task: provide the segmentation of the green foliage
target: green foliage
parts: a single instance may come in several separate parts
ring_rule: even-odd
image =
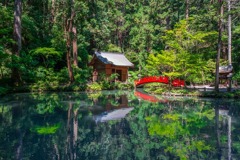
[[[21,57],[14,57],[15,61],[15,63],[11,63],[8,65],[10,69],[11,68],[15,66],[17,66],[19,70],[19,71],[21,74],[22,81],[28,83],[32,83],[36,81],[36,77],[35,73],[37,69],[38,68],[35,68],[38,62],[37,61],[33,59],[33,57],[28,54],[27,54],[23,52],[21,53]]]
[[[35,75],[34,79],[35,83],[31,85],[30,86],[32,91],[42,91],[51,90],[55,90],[59,89],[61,83],[66,83],[67,76],[66,71],[65,73],[63,69],[62,71],[64,72],[58,72],[60,73],[54,72],[53,68],[38,67],[37,69],[33,71],[33,75]]]
[[[191,25],[191,21],[182,20],[177,24],[173,30],[166,31],[166,35],[162,37],[165,41],[166,45],[169,48],[164,50],[157,54],[150,54],[147,61],[147,66],[148,70],[152,70],[156,73],[158,70],[158,73],[168,76],[170,79],[179,78],[183,78],[191,82],[200,83],[200,82],[204,83],[208,82],[212,80],[212,74],[214,66],[213,60],[209,59],[209,60],[204,59],[203,55],[199,53],[200,48],[207,43],[206,38],[217,33],[213,32],[206,32],[192,31],[189,26]]]
[[[1,87],[0,88],[0,95],[4,95],[7,94],[8,90],[7,88]]]
[[[0,79],[1,79],[8,76],[10,71],[9,70],[8,64],[10,63],[10,58],[9,54],[5,53],[4,49],[1,45],[0,48]]]
[[[99,83],[101,86],[103,90],[113,89],[117,87],[116,83],[118,76],[118,74],[116,73],[111,74],[108,78],[105,73],[100,73],[99,76]]]
[[[39,134],[40,135],[44,135],[55,134],[60,127],[60,124],[55,124],[57,125],[49,126],[37,126],[33,128],[29,129],[33,132],[35,132]]]
[[[74,83],[70,85],[66,85],[61,87],[60,86],[61,90],[68,91],[85,91],[87,87],[87,85],[82,83]]]
[[[146,91],[148,93],[161,94],[169,90],[169,86],[167,84],[155,83],[151,83],[144,85],[144,91]]]
[[[115,84],[114,84],[116,89],[125,90],[126,90],[134,88],[134,87],[133,83],[125,83],[119,82],[115,82]]]
[[[233,80],[237,80],[235,81],[240,82],[240,71],[236,73],[235,73],[233,77]]]
[[[48,98],[44,98],[46,99],[43,101],[41,96],[37,97],[40,101],[36,106],[36,111],[38,114],[45,115],[53,114],[55,112],[56,108],[61,108],[62,104],[60,103],[59,102],[59,98],[57,94],[53,93],[54,94],[50,94]]]
[[[91,77],[91,73],[90,75],[91,72],[89,70],[91,69],[83,69],[75,66],[73,67],[74,73],[75,83],[78,84],[86,84],[88,81],[89,77]]]
[[[59,83],[63,83],[63,84],[67,82],[68,82],[69,78],[68,75],[68,71],[66,67],[62,68],[59,72],[55,74],[57,76],[58,74],[58,79]]]
[[[104,90],[111,89],[111,87],[113,82],[108,79],[105,73],[100,73],[99,76],[99,80],[98,78],[99,84],[100,84],[102,89]]]
[[[101,86],[102,90],[110,90],[114,88],[115,86],[114,82],[111,82],[107,80],[104,80],[99,82]]]
[[[108,79],[110,82],[118,79],[119,74],[117,73],[113,73],[113,75],[112,73]]]
[[[96,82],[94,82],[92,83],[87,85],[87,91],[98,91],[102,90],[102,86]]]
[[[135,82],[133,81],[136,80],[140,77],[138,77],[139,73],[140,72],[132,71],[128,71],[129,77],[128,81],[131,83]]]
[[[88,1],[74,1],[74,5],[69,1],[56,1],[52,2],[48,1],[23,1],[22,26],[22,50],[20,54],[20,58],[13,57],[13,63],[11,64],[11,54],[13,41],[12,34],[13,33],[14,3],[9,1],[4,1],[0,2],[0,77],[5,79],[11,77],[11,70],[14,66],[20,69],[21,79],[27,83],[33,83],[37,81],[33,73],[41,66],[48,68],[54,68],[53,72],[57,75],[59,81],[67,83],[66,79],[68,72],[65,76],[66,67],[66,58],[64,55],[68,47],[72,50],[72,44],[66,44],[68,28],[67,23],[71,13],[71,8],[76,11],[72,21],[77,30],[77,40],[79,68],[74,68],[74,74],[77,84],[86,83],[90,76],[88,64],[93,50],[102,50],[116,52],[124,52],[127,57],[135,64],[135,68],[130,68],[132,76],[129,80],[130,84],[140,76],[150,75],[167,75],[171,80],[177,77],[184,79],[189,83],[209,83],[214,81],[213,73],[215,67],[214,60],[216,56],[217,30],[217,3],[197,0],[189,2],[189,17],[187,20],[185,16],[187,7],[186,2],[174,0],[168,1],[164,0],[134,1],[111,1],[100,0],[92,2]],[[238,64],[240,60],[239,52],[240,32],[239,21],[232,21],[232,36],[233,64],[235,73],[239,72],[240,68]],[[232,8],[231,14],[234,20],[239,18],[238,10],[239,1]],[[102,84],[104,89],[115,88],[117,86],[104,80]],[[223,39],[224,46],[226,43],[226,37],[227,33],[224,28]],[[68,37],[72,40],[73,36],[71,32]],[[224,17],[225,20],[228,14],[226,11]],[[227,57],[224,51],[222,58]],[[235,78],[239,76],[236,73]],[[118,88],[124,88],[122,85]]]
[[[51,81],[57,80],[57,77],[54,72],[52,68],[46,69],[48,68],[38,67],[35,72],[35,75],[37,80],[48,81],[50,82]]]
[[[173,89],[172,88],[171,93],[184,94],[185,94],[185,95],[190,93],[188,90],[184,89]]]
[[[0,4],[0,45],[3,45],[4,48],[9,49],[13,43],[12,32],[13,34],[13,12],[12,8],[8,7],[6,7]]]
[[[25,45],[28,46],[26,50],[24,46],[23,50],[25,50],[27,52],[32,49],[35,48],[39,47],[41,44],[46,42],[41,42],[41,41],[40,37],[36,37],[37,35],[37,33],[41,32],[39,27],[35,19],[28,14],[24,12],[23,11],[22,20],[22,35],[23,39],[22,42],[25,47]]]
[[[207,140],[197,138],[193,138],[202,128],[206,127],[209,123],[209,121],[212,121],[214,117],[214,110],[206,109],[202,110],[202,106],[198,106],[189,112],[189,110],[185,108],[184,113],[180,113],[173,110],[167,113],[162,114],[158,116],[154,115],[146,117],[146,120],[148,124],[148,130],[150,135],[159,138],[163,140],[162,144],[166,145],[165,152],[174,154],[181,159],[188,159],[191,153],[195,151],[209,151],[212,149],[210,145],[207,145]],[[188,138],[191,136],[192,138]]]
[[[62,56],[63,53],[55,50],[55,48],[51,48],[43,47],[44,48],[40,47],[42,48],[38,48],[31,51],[30,54],[35,57],[40,59],[44,65],[44,67],[49,68],[54,67],[57,62],[57,61],[61,60]]]
[[[52,31],[53,36],[50,41],[51,41],[51,45],[52,47],[57,49],[63,52],[66,51],[66,39],[64,39],[64,29],[60,26],[61,25],[56,23],[54,26],[53,24]],[[56,16],[59,18],[60,18],[60,15]],[[60,21],[59,23],[61,23],[62,19],[62,17]]]
[[[73,131],[78,135],[75,144],[81,144],[81,147],[73,146],[76,151],[76,159],[207,159],[216,157],[219,152],[215,149],[218,142],[216,136],[216,120],[221,127],[217,129],[219,130],[222,147],[227,147],[226,139],[228,130],[226,125],[227,116],[221,115],[219,119],[214,119],[215,114],[219,105],[223,104],[227,104],[231,113],[231,118],[238,119],[239,115],[239,101],[200,99],[195,100],[187,98],[169,98],[167,103],[152,103],[144,101],[138,101],[132,92],[113,92],[108,91],[104,92],[85,93],[73,92],[64,92],[53,95],[48,93],[36,94],[16,94],[3,97],[0,102],[0,108],[1,118],[4,123],[0,128],[0,141],[2,145],[0,158],[5,159],[9,159],[9,153],[13,150],[12,146],[19,140],[19,136],[12,136],[10,141],[6,134],[15,134],[16,130],[22,133],[25,143],[32,145],[23,145],[23,150],[27,150],[31,158],[35,157],[38,158],[40,154],[46,159],[51,159],[53,154],[57,150],[52,146],[57,145],[60,157],[66,157],[69,155],[66,149],[72,141],[66,142],[62,140],[68,138],[72,135]],[[118,100],[122,96],[127,96],[129,106],[134,106],[134,108],[124,119],[96,124],[95,117],[101,113],[105,114],[102,107],[110,104],[117,105],[122,102]],[[235,152],[234,156],[237,157],[240,150],[239,143],[240,137],[237,123],[232,123],[231,132],[234,139],[232,142],[232,148]],[[55,112],[47,112],[43,114],[37,110],[36,104],[43,103],[51,103],[48,101],[52,101],[52,107],[55,107]],[[228,155],[223,153],[222,158],[226,159]],[[109,109],[118,109],[113,106]],[[19,115],[15,113],[28,113]],[[65,129],[70,128],[70,132]],[[58,104],[62,104],[61,108]],[[28,158],[28,154],[24,157]],[[149,134],[152,132],[156,134]],[[150,130],[151,126],[153,130]]]
[[[97,92],[88,92],[87,94],[88,98],[93,99],[93,101],[97,101],[97,99],[101,96],[101,92],[98,92],[98,90],[94,90]]]
[[[113,44],[109,44],[107,47],[106,51],[111,52],[121,52],[121,48],[120,48],[117,46]]]

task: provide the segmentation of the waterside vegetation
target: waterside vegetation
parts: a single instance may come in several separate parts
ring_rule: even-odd
[[[168,96],[175,96],[173,97],[179,96],[198,97],[220,98],[240,98],[240,90],[238,89],[232,90],[231,92],[227,92],[227,87],[223,88],[223,91],[221,92],[216,92],[213,87],[212,89],[201,87],[203,88],[194,88],[180,87],[174,88],[168,85],[164,84],[154,83],[150,83],[152,84],[146,84],[143,89],[146,93],[151,94],[157,96],[163,96],[161,95]]]

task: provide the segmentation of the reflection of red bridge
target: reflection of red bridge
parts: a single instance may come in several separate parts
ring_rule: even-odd
[[[137,90],[135,90],[134,95],[140,98],[141,99],[151,102],[155,103],[158,102],[166,103],[167,101],[168,100],[162,99],[160,99],[152,95],[147,94],[139,91]]]
[[[139,86],[143,85],[147,83],[151,83],[155,82],[169,84],[169,78],[165,76],[147,76],[149,77],[144,77],[138,80],[135,80],[134,83],[136,87]],[[184,80],[176,79],[174,79],[171,84],[172,86],[177,87],[183,87],[185,84]]]

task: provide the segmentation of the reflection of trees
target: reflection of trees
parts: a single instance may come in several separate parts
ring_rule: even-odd
[[[12,120],[11,106],[7,105],[0,105],[0,118],[1,116],[0,123],[0,145],[1,143],[0,150],[0,159],[10,159],[14,157],[14,155],[9,154],[11,153],[15,153],[14,149],[10,146],[14,144],[16,141],[16,139],[14,139],[10,136],[13,131],[11,128]],[[5,145],[9,142],[7,141],[13,141],[15,142],[11,142],[11,145]],[[2,150],[4,150],[7,152],[2,152]]]
[[[211,148],[206,142],[204,138],[200,136],[200,130],[207,126],[212,124],[209,123],[211,119],[207,120],[206,118],[204,121],[205,115],[202,115],[202,117],[194,118],[199,114],[197,113],[192,116],[187,115],[189,114],[184,115],[177,113],[172,112],[159,116],[155,116],[147,117],[149,134],[158,138],[162,141],[162,150],[173,155],[175,157],[180,157],[180,159],[188,159],[193,156],[196,151],[199,157],[204,158],[205,154],[203,154],[203,151],[207,151],[211,149]],[[213,114],[212,112],[208,114]]]
[[[130,116],[127,120],[123,120],[112,123],[104,123],[97,126],[94,133],[91,132],[87,135],[91,136],[95,135],[91,142],[83,143],[85,141],[80,141],[81,146],[78,153],[83,153],[79,157],[92,159],[96,158],[101,159],[143,159],[166,158],[170,158],[175,155],[170,155],[162,149],[168,144],[161,143],[159,137],[153,136],[149,136],[147,124],[145,120],[146,115],[156,114],[156,111],[163,111],[156,106],[150,107],[147,103],[142,105],[138,111],[137,115],[133,114],[133,117]],[[146,112],[149,107],[150,112]],[[203,145],[198,143],[197,145]],[[175,140],[173,138],[172,142]]]
[[[61,114],[56,114],[56,104],[59,104],[59,98],[55,95],[47,95],[46,97],[41,95],[36,96],[34,95],[19,94],[14,96],[10,98],[11,102],[8,107],[3,107],[3,112],[0,112],[0,114],[2,117],[1,121],[0,134],[0,143],[4,148],[0,147],[1,154],[0,155],[0,159],[49,159],[49,155],[55,156],[55,150],[53,150],[54,146],[53,142],[57,140],[53,135],[58,131],[53,127],[58,128],[62,125],[62,121],[58,119],[62,119]],[[61,109],[57,111],[61,113]],[[41,153],[50,153],[48,154],[43,154]],[[7,108],[7,111],[4,109]]]
[[[214,117],[215,113],[213,109],[215,104],[209,100],[203,101],[188,99],[171,99],[166,103],[150,103],[141,101],[140,106],[136,98],[135,100],[132,94],[127,94],[123,91],[124,98],[128,97],[128,106],[135,106],[126,119],[96,124],[93,118],[95,107],[102,106],[98,113],[104,111],[107,104],[116,101],[121,105],[122,94],[110,95],[114,93],[104,94],[104,93],[99,96],[96,104],[92,103],[92,99],[85,94],[80,93],[44,94],[35,94],[27,97],[15,96],[9,105],[0,102],[0,159],[16,159],[17,157],[25,159],[181,159],[217,159],[217,143]],[[238,157],[240,152],[240,136],[238,136],[240,125],[236,122],[240,120],[235,118],[240,114],[239,102],[235,101],[230,101],[217,104],[221,107],[228,106],[229,113],[233,117],[232,136],[232,153],[234,158]],[[219,146],[223,149],[227,147],[227,126],[223,117],[219,115],[218,123],[219,129]],[[226,154],[223,153],[222,158],[226,158]]]
[[[170,102],[173,109],[169,110],[165,105],[153,104],[142,102],[141,105],[131,112],[131,116],[124,120],[106,124],[106,123],[96,126],[96,133],[89,132],[89,136],[95,135],[91,142],[84,143],[84,141],[80,142],[84,149],[85,150],[79,149],[79,153],[85,158],[114,159],[173,159],[178,157],[182,159],[199,159],[217,158],[215,147],[216,143],[214,128],[214,111],[211,102],[208,101],[204,102],[191,102],[187,101],[187,103],[183,101],[179,103],[176,101]]]
[[[73,103],[71,100],[69,103],[68,113],[67,128],[67,151],[68,159],[72,160],[75,159],[76,159],[76,144],[78,137],[78,107],[74,108]]]
[[[0,159],[15,159],[17,156],[19,159],[24,158],[31,157],[31,159],[75,159],[81,154],[76,152],[80,141],[92,141],[92,139],[88,139],[88,133],[93,130],[95,123],[93,120],[90,121],[94,105],[91,103],[91,99],[88,99],[86,94],[78,93],[64,93],[60,94],[50,93],[45,94],[34,94],[30,95],[24,94],[16,95],[9,98],[13,103],[8,106],[1,106],[0,115],[0,120],[1,124],[0,131],[0,137],[4,137],[0,140],[1,146],[6,145],[0,156]],[[99,97],[100,101],[99,102],[105,102],[109,101],[109,94],[104,94]],[[85,149],[92,146],[88,145]],[[9,154],[11,153],[16,153],[15,155]],[[118,100],[118,95],[116,97]],[[0,146],[0,151],[2,150]]]

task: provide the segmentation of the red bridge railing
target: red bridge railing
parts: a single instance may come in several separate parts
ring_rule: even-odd
[[[137,87],[143,85],[147,83],[151,83],[156,82],[160,83],[169,84],[169,78],[165,76],[147,76],[149,77],[144,77],[140,79],[134,81],[135,87]],[[183,87],[185,85],[185,81],[183,80],[178,79],[174,79],[171,84],[172,86],[177,87]]]
[[[180,79],[174,79],[172,82],[172,86],[177,87],[184,87],[185,85],[185,81]]]

